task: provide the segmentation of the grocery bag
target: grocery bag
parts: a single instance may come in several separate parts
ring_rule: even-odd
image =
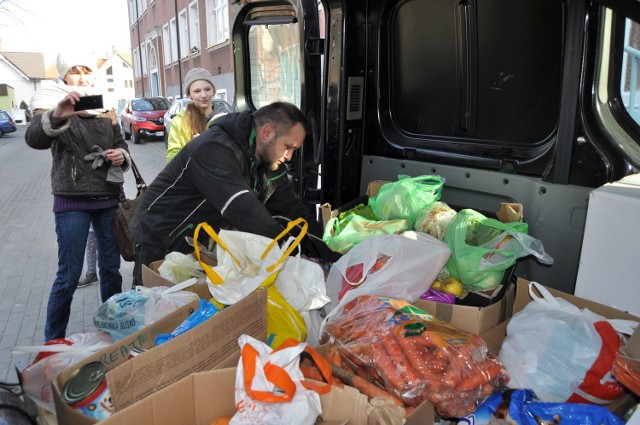
[[[511,377],[510,388],[531,388],[543,402],[565,402],[607,404],[623,394],[624,389],[612,374],[612,365],[622,341],[617,331],[629,334],[638,323],[633,321],[607,319],[586,309],[581,309],[565,300],[554,296],[537,282],[530,282],[529,290],[532,300],[509,321],[506,337],[502,344],[499,357]],[[534,287],[541,295],[535,294]]]
[[[208,286],[217,307],[234,304],[259,288],[266,288],[268,300],[267,313],[268,343],[273,347],[277,347],[288,338],[304,341],[306,337],[306,329],[304,321],[297,310],[291,306],[278,290],[275,283],[278,276],[290,254],[296,249],[307,232],[308,224],[304,219],[300,218],[288,223],[287,227],[274,239],[241,231],[222,230],[218,233],[205,222],[199,224],[194,233],[194,240],[198,241],[199,231],[204,230],[217,244],[216,249],[218,265],[213,267],[202,261],[198,244],[194,244],[195,255],[207,276]],[[289,234],[291,230],[301,224],[302,226],[297,238],[290,237],[280,248],[278,242]]]
[[[445,180],[439,176],[429,175],[425,175],[412,178],[406,175],[399,175],[397,182],[388,182],[381,186],[378,192],[375,196],[370,197],[368,203],[379,220],[388,220],[405,219],[409,221],[412,228],[421,211],[440,199]]]
[[[399,235],[377,235],[362,241],[332,265],[327,281],[327,294],[331,300],[325,307],[328,313],[327,319],[341,306],[360,295],[380,295],[412,302],[417,301],[424,292],[428,290],[450,256],[450,249],[445,243],[425,233],[409,231]]]
[[[290,424],[313,425],[322,411],[319,394],[328,393],[332,386],[328,383],[317,383],[306,381],[299,367],[301,354],[306,351],[316,364],[327,382],[331,382],[331,368],[329,362],[305,344],[289,339],[279,349],[275,350],[258,340],[247,335],[240,335],[239,340],[242,355],[236,371],[235,400],[238,410],[231,420],[230,425]]]

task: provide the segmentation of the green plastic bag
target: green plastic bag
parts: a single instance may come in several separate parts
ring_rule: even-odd
[[[480,291],[491,289],[497,286],[501,283],[505,270],[515,264],[518,257],[530,254],[524,252],[523,248],[514,235],[527,234],[528,230],[528,224],[522,222],[510,223],[503,223],[495,219],[488,218],[476,211],[469,209],[465,209],[458,212],[447,228],[444,239],[451,249],[451,255],[446,265],[447,269],[451,275],[461,281],[468,289]]]
[[[334,251],[344,254],[358,243],[367,238],[374,235],[387,234],[398,234],[412,229],[412,225],[406,220],[397,220],[379,221],[371,219],[372,215],[368,206],[360,204],[352,209],[340,214],[338,217],[333,217],[327,223],[323,236],[323,241]]]
[[[369,198],[369,205],[379,220],[392,220],[403,219],[408,220],[413,228],[417,218],[422,211],[429,206],[440,199],[445,180],[441,176],[427,175],[412,178],[405,175],[399,175],[397,182],[390,182],[382,185],[378,192],[375,196]]]

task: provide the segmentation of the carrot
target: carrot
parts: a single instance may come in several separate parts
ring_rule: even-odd
[[[332,347],[329,351],[327,358],[328,359],[330,363],[334,364],[337,366],[342,367],[342,359],[341,355],[338,350],[337,347]]]
[[[397,398],[383,389],[352,373],[344,369],[332,364],[331,366],[333,375],[337,377],[346,384],[354,387],[367,396],[370,400],[379,396],[389,400],[400,407],[404,407],[404,404]]]
[[[463,378],[455,388],[461,391],[466,391],[477,388],[495,378],[502,372],[502,368],[499,363],[492,361],[486,361],[477,365],[473,373]]]
[[[387,335],[382,339],[382,343],[385,350],[390,358],[391,362],[395,365],[397,372],[402,378],[405,383],[404,388],[415,386],[420,380],[416,371],[411,365],[404,354],[402,350],[392,335]]]
[[[299,365],[300,369],[303,375],[306,379],[310,379],[322,382],[326,382],[320,371],[317,367],[313,366],[311,366]]]
[[[421,351],[417,346],[412,337],[406,337],[396,332],[391,333],[410,364],[420,377],[425,380],[429,380],[434,379],[435,369],[431,367],[430,363],[425,361]]]

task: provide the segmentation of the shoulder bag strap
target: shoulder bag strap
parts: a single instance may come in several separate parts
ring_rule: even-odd
[[[147,186],[139,171],[135,162],[134,161],[132,157],[131,160],[131,168],[135,178],[138,194],[145,190],[146,190]]]

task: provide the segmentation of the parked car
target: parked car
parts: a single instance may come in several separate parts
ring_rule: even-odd
[[[168,136],[171,125],[171,121],[175,115],[176,115],[185,108],[187,104],[192,102],[190,98],[176,99],[169,109],[164,115],[164,136],[165,144],[168,144]],[[234,112],[233,108],[227,101],[220,99],[212,99],[213,114],[214,116],[220,113],[227,113]]]
[[[121,116],[121,124],[123,133],[126,140],[131,139],[136,144],[140,143],[142,138],[158,138],[164,136],[164,115],[170,106],[169,101],[163,97],[153,97],[149,98],[137,98],[129,100],[126,104]]]
[[[3,111],[5,110],[0,110],[0,137],[7,133],[15,132],[17,129],[14,121],[7,111]]]

